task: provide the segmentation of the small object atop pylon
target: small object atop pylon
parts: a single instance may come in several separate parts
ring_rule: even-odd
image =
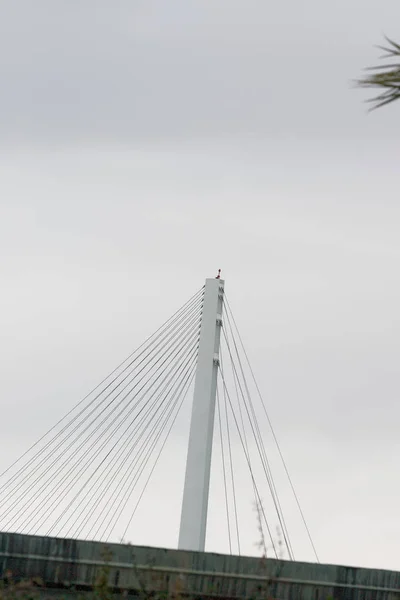
[[[218,276],[217,274],[216,279],[220,279],[221,269],[218,270]]]

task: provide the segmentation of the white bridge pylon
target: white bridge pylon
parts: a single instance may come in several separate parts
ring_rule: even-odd
[[[211,464],[219,357],[220,339],[222,320],[224,281],[218,277],[214,279],[206,279],[199,344],[188,449],[179,538],[179,549],[204,552],[205,547]]]

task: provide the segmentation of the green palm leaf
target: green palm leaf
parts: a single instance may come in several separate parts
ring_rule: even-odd
[[[367,71],[371,74],[357,81],[358,87],[379,89],[382,93],[367,101],[374,104],[373,109],[378,108],[400,99],[400,62],[396,62],[368,68]],[[386,37],[389,46],[383,47],[378,47],[386,53],[380,58],[400,59],[400,45]]]

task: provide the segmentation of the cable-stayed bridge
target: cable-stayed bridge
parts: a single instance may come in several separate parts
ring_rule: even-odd
[[[167,321],[4,472],[0,479],[0,551],[3,573],[11,572],[17,578],[40,576],[48,588],[74,585],[86,589],[93,585],[97,571],[108,564],[110,585],[116,589],[135,591],[141,587],[141,572],[147,590],[217,597],[265,597],[310,599],[337,598],[371,599],[400,597],[400,578],[394,573],[319,565],[318,554],[271,422],[224,288],[224,282],[218,275],[197,292]],[[143,514],[149,482],[157,476],[157,467],[185,402],[193,401],[177,552],[114,544],[135,539],[135,520]],[[205,555],[212,457],[218,461],[224,504],[220,509],[225,522],[228,556]],[[305,537],[315,558],[315,564],[297,563],[296,541],[292,538],[285,507],[280,494],[266,441],[272,441]],[[243,495],[246,500],[246,512],[254,505],[262,559],[242,557],[243,513]],[[111,546],[113,550],[106,562],[102,552]]]

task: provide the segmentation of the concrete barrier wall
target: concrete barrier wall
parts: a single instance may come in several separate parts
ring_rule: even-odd
[[[400,600],[400,573],[388,571],[275,560],[205,553],[200,553],[125,545],[83,541],[5,533],[0,533],[0,568],[3,578],[9,571],[15,580],[39,578],[50,588],[69,589],[73,588],[88,589],[94,585],[99,574],[106,569],[109,585],[116,590],[169,593],[183,593],[198,597],[239,598],[273,598],[283,600]]]

